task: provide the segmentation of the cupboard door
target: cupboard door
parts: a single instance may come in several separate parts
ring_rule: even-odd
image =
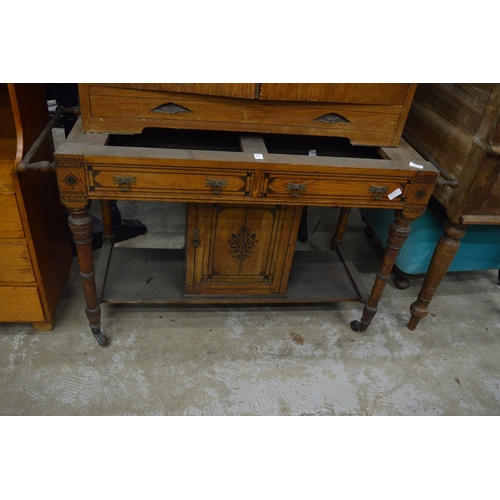
[[[186,241],[187,253],[186,292],[190,294],[254,294],[285,293],[303,207],[295,207],[274,205],[255,207],[246,206],[189,204]]]

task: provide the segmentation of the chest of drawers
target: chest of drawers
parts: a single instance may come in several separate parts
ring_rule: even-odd
[[[376,146],[397,146],[399,142],[416,88],[416,84],[293,84],[250,83],[246,84],[79,84],[84,131],[112,133],[139,133],[149,127],[188,129],[311,135],[348,138],[352,144]]]
[[[51,330],[54,326],[56,311],[63,289],[68,277],[72,260],[70,237],[63,208],[60,202],[55,173],[35,172],[16,173],[15,166],[26,153],[48,121],[48,113],[43,85],[29,84],[0,84],[0,312],[0,322],[32,323],[34,330]],[[52,140],[48,140],[40,149],[38,158],[50,159],[53,152]]]

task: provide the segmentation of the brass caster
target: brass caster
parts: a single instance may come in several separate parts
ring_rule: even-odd
[[[369,325],[359,321],[355,320],[350,323],[350,325],[351,329],[356,332],[363,332],[367,329]]]
[[[108,337],[101,332],[99,327],[94,329],[91,328],[93,334],[96,340],[101,347],[105,347],[107,346],[109,342]]]

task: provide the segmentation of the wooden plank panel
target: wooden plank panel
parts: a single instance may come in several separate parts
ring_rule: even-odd
[[[458,179],[474,146],[473,136],[458,129],[442,119],[433,111],[414,101],[405,127],[405,136],[410,144],[427,160],[439,165]]]
[[[486,109],[493,84],[484,85],[460,84],[420,84],[417,89],[414,99],[414,103],[417,103],[426,108],[433,111],[444,120],[452,124],[458,128],[463,128],[475,134],[481,121]]]
[[[475,198],[479,198],[478,202],[483,202],[479,213],[489,215],[500,215],[500,159],[496,156],[490,155],[486,155],[481,166],[481,176],[477,176],[479,181],[474,185],[471,194],[472,200],[468,200],[470,205],[474,199],[473,194]],[[466,212],[471,214],[471,209]],[[486,189],[482,188],[484,184]]]

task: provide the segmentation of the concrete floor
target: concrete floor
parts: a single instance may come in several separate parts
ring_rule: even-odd
[[[103,331],[110,336],[110,346],[101,348],[90,333],[84,311],[83,293],[75,259],[71,275],[58,310],[56,328],[51,332],[35,332],[29,324],[0,325],[0,415],[418,415],[500,415],[500,291],[495,270],[454,274],[445,277],[431,305],[431,312],[413,333],[406,328],[410,307],[423,281],[416,279],[410,289],[401,292],[389,281],[372,324],[364,334],[355,333],[348,327],[351,320],[361,318],[361,303],[341,303],[330,306],[274,307],[212,307],[102,306]],[[137,218],[148,227],[148,233],[120,245],[183,247],[183,205],[177,204],[121,202],[122,218]],[[353,209],[343,246],[355,265],[368,291],[371,287],[382,253],[379,242],[366,238],[358,211]],[[310,209],[309,232],[318,226],[303,248],[328,248],[338,209]],[[302,345],[293,341],[293,333],[305,339]]]

